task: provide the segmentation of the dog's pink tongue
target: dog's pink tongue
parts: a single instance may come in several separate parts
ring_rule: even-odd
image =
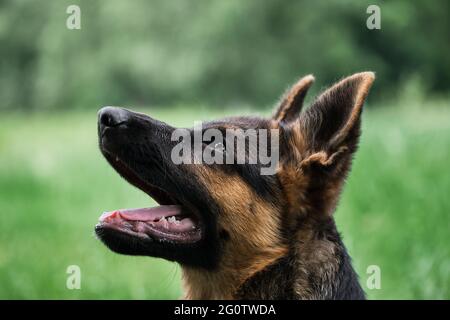
[[[167,217],[179,215],[181,212],[181,206],[177,205],[162,205],[157,207],[151,208],[125,209],[116,210],[111,212],[107,212],[103,213],[100,217],[100,221],[116,217],[118,215],[126,220],[135,221],[156,221],[164,217]]]

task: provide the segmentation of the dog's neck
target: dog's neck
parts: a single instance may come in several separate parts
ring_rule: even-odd
[[[185,294],[185,299],[365,299],[364,293],[358,282],[357,276],[351,265],[350,259],[337,231],[332,219],[329,224],[324,225],[322,229],[312,228],[308,223],[299,228],[286,249],[253,259],[252,263],[245,267],[241,266],[234,268],[230,266],[210,271],[187,267],[183,267],[183,275]]]
[[[358,281],[358,277],[351,264],[351,260],[344,246],[332,220],[330,224],[319,230],[306,227],[300,230],[292,243],[289,254],[245,282],[235,297],[243,299],[325,299],[339,300],[346,299],[356,300],[365,299],[365,295]]]
[[[247,281],[287,255],[288,249],[283,246],[262,251],[259,255],[252,257],[244,257],[239,261],[227,261],[221,264],[217,269],[211,270],[207,270],[184,266],[182,268],[182,275],[185,294],[184,298],[196,300],[199,299],[236,299],[239,290]]]

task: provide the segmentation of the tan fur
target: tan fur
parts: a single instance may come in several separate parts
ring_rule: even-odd
[[[306,198],[305,190],[309,183],[309,179],[303,172],[301,169],[288,164],[289,165],[282,165],[277,173],[287,202],[288,213],[285,218],[286,226],[291,230],[295,229],[297,219],[298,215],[306,215],[310,208]]]
[[[357,86],[357,93],[354,99],[352,112],[350,117],[344,128],[343,127],[337,135],[336,135],[330,143],[332,145],[337,145],[346,137],[348,133],[353,127],[355,123],[359,117],[365,100],[372,85],[376,75],[372,72],[361,72],[363,73],[358,73],[344,79],[334,85],[323,94],[333,91],[342,86],[346,83],[350,83],[354,82]]]
[[[341,146],[339,150],[334,153],[330,156],[324,151],[320,151],[312,154],[305,159],[300,162],[300,167],[304,168],[308,167],[313,163],[318,163],[323,166],[325,167],[334,164],[336,159],[341,155],[347,151],[349,149],[345,146]]]
[[[282,121],[286,118],[292,116],[295,113],[300,111],[302,103],[307,91],[314,81],[314,77],[311,75],[307,75],[299,80],[288,90],[283,99],[273,118],[275,120],[278,122]],[[296,101],[297,98],[300,101]],[[293,110],[294,107],[297,110]],[[291,113],[292,115],[287,115]]]
[[[217,170],[212,170],[205,166],[198,166],[194,172],[207,187],[215,201],[221,205],[223,211],[219,215],[218,220],[219,228],[225,229],[229,234],[230,238],[223,252],[220,264],[216,270],[208,271],[191,268],[183,267],[183,278],[187,299],[232,299],[238,288],[250,277],[286,254],[288,250],[280,237],[281,218],[279,209],[262,199],[237,176],[231,176],[224,174]]]

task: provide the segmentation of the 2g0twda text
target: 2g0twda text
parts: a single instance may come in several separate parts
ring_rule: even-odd
[[[219,309],[217,313],[219,314],[240,315],[240,314],[245,315],[250,315],[254,314],[256,315],[273,314],[277,314],[273,305],[269,305],[269,306],[261,304],[259,305],[248,305],[242,304],[240,305],[219,305]]]

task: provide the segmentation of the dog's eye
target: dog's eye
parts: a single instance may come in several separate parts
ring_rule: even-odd
[[[215,144],[214,147],[215,151],[225,153],[226,151],[226,149],[223,143],[221,142],[219,142]]]
[[[213,144],[208,145],[204,143],[203,142],[203,147],[205,148],[209,148],[213,150],[213,152],[217,153],[226,154],[226,149],[223,143],[222,142],[218,142]]]

